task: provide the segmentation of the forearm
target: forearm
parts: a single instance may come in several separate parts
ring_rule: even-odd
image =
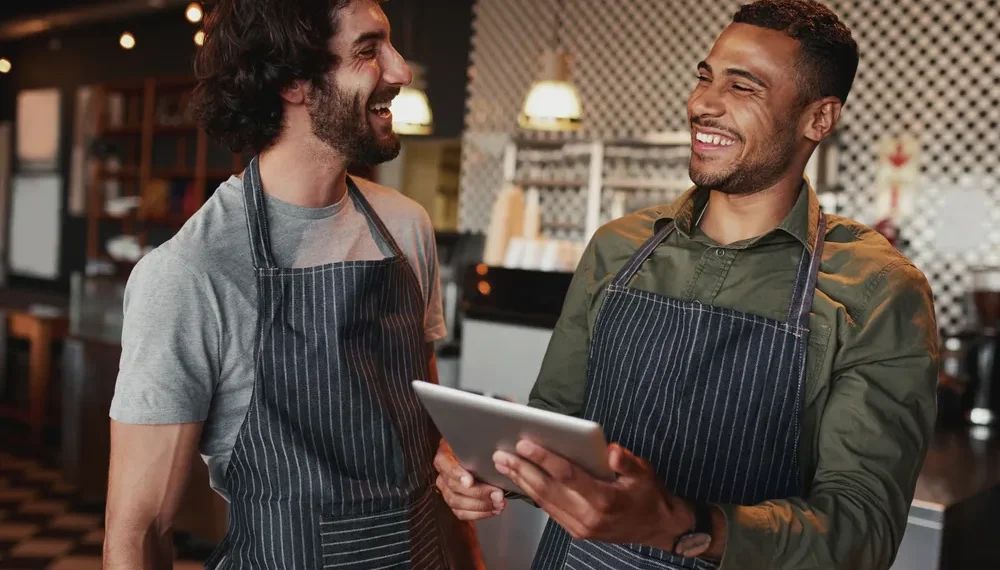
[[[827,494],[808,501],[799,498],[773,501],[754,506],[720,505],[725,521],[725,545],[713,545],[713,559],[723,561],[719,570],[779,570],[795,568],[821,568],[829,570],[887,570],[891,565],[902,537],[902,529],[905,525],[905,515],[887,513],[877,500],[863,500],[848,494]]]
[[[160,529],[156,524],[142,525],[120,525],[109,519],[107,526],[104,547],[104,570],[169,570],[173,567],[174,555],[172,528]]]
[[[132,425],[111,421],[111,454],[105,529],[104,570],[169,570],[173,564],[173,524],[183,496],[201,432],[201,423],[162,425]]]

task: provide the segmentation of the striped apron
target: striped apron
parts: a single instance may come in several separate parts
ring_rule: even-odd
[[[344,570],[404,569],[411,570],[451,568],[445,536],[456,531],[441,525],[460,524],[431,486],[436,476],[432,461],[440,438],[411,388],[411,380],[429,378],[423,331],[425,306],[415,274],[393,237],[353,182],[348,180],[349,195],[394,254],[384,260],[339,262],[315,267],[289,269],[276,267],[271,251],[258,159],[254,157],[244,174],[244,197],[258,291],[258,336],[255,353],[255,386],[249,409],[236,441],[225,479],[231,501],[229,531],[205,567],[215,568],[307,570],[325,568]]]
[[[618,443],[650,462],[665,487],[681,497],[715,503],[749,505],[768,500],[803,495],[797,456],[808,332],[808,321],[822,253],[826,222],[822,212],[812,256],[803,248],[786,322],[694,302],[680,301],[629,287],[629,283],[655,249],[676,229],[672,222],[660,230],[633,255],[611,282],[597,318],[588,361],[588,378],[583,417],[601,423],[608,441]],[[533,570],[593,570],[636,568],[648,570],[712,569],[713,564],[697,559],[686,559],[648,546],[575,540],[550,519],[536,553]]]

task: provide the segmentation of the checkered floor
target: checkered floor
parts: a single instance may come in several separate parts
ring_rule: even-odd
[[[0,437],[0,570],[102,570],[103,521],[104,505],[84,503],[75,497],[73,487],[65,482],[52,462],[27,451],[24,447],[10,445]],[[209,553],[204,546],[191,546],[179,537],[175,570],[202,570],[202,562]]]

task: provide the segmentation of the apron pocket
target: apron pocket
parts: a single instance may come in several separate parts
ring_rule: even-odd
[[[444,559],[441,540],[431,502],[425,498],[413,506],[369,515],[327,516],[320,520],[320,540],[323,568],[341,570],[437,570],[443,567]]]
[[[375,568],[383,568],[395,570],[410,570],[410,509],[402,509],[388,512],[369,515],[332,518],[323,518],[320,522],[320,540],[323,568],[334,568],[340,570],[367,570]]]
[[[673,563],[651,556],[646,556],[626,546],[588,541],[579,541],[575,540],[570,543],[565,562],[564,570],[589,570],[610,568],[619,569],[654,570],[706,570],[714,565],[691,560],[682,565]]]

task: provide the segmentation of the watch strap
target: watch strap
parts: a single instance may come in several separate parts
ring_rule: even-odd
[[[700,501],[693,501],[692,505],[695,518],[694,524],[690,530],[678,536],[675,540],[672,551],[676,554],[679,554],[681,543],[687,539],[695,535],[705,535],[710,538],[713,530],[712,525],[711,506],[707,503]]]
[[[704,534],[712,535],[712,523],[711,508],[709,504],[701,501],[694,502],[695,526],[691,533]]]

